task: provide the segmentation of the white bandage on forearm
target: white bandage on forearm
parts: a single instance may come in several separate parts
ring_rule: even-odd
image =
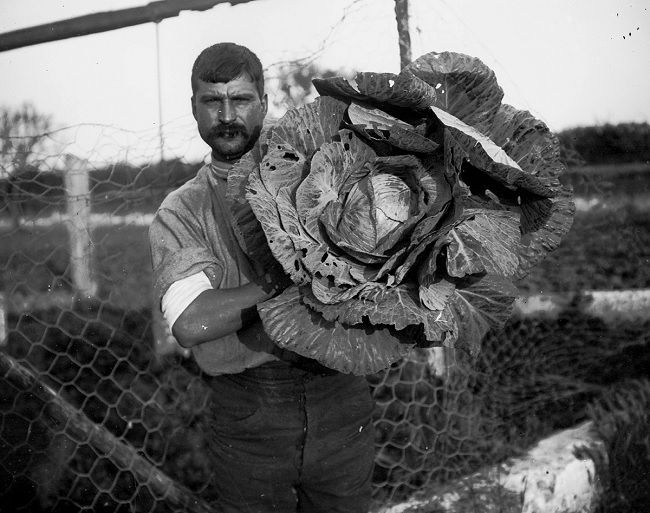
[[[161,303],[161,307],[163,315],[171,329],[178,318],[185,310],[202,292],[213,288],[208,278],[203,271],[179,280],[173,283],[164,294]]]

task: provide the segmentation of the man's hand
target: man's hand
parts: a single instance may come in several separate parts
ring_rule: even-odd
[[[269,298],[274,297],[283,291],[288,287],[294,283],[291,280],[279,264],[275,264],[270,268],[264,269],[258,262],[254,266],[257,277],[255,281],[269,296]]]

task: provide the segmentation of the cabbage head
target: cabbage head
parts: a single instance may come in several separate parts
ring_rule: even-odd
[[[558,140],[543,123],[526,112],[501,103],[503,93],[492,71],[476,58],[447,52],[423,55],[398,74],[360,72],[352,83],[340,77],[313,80],[320,97],[306,106],[288,111],[270,131],[258,149],[245,155],[229,174],[227,194],[238,240],[249,257],[269,267],[279,263],[294,285],[257,308],[267,332],[278,345],[345,373],[368,374],[386,368],[416,347],[444,345],[471,356],[488,330],[501,328],[509,316],[517,291],[514,284],[561,242],[571,225],[574,210],[570,191],[557,179],[565,168],[560,160]]]

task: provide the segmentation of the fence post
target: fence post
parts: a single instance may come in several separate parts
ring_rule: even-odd
[[[5,297],[4,293],[0,290],[0,347],[7,345],[6,314],[6,310]]]
[[[87,298],[94,297],[97,291],[97,287],[92,275],[92,248],[90,218],[90,198],[89,185],[88,162],[68,153],[65,157],[65,171],[64,175],[66,192],[67,215],[68,219],[67,226],[69,235],[70,251],[70,263],[73,287],[76,293]]]
[[[130,470],[138,482],[144,484],[156,499],[163,500],[169,507],[165,510],[182,511],[192,513],[215,513],[214,509],[184,486],[172,479],[160,470],[122,438],[116,436],[104,426],[93,422],[85,414],[74,407],[51,388],[41,382],[37,376],[10,356],[0,353],[0,378],[11,384],[8,393],[15,390],[28,392],[47,406],[38,413],[38,420],[54,431],[60,431],[78,444],[88,443],[98,458],[106,458],[118,469]]]
[[[395,0],[395,9],[397,25],[399,50],[400,56],[400,69],[402,69],[411,63],[411,44],[409,26],[409,0]]]

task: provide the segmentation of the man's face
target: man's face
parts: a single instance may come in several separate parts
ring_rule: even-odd
[[[196,87],[192,100],[192,111],[197,123],[200,136],[211,148],[213,157],[221,161],[231,161],[240,157],[252,148],[260,135],[263,120],[267,111],[267,96],[260,97],[255,83],[246,76],[242,76],[225,83],[213,83],[197,80]]]

